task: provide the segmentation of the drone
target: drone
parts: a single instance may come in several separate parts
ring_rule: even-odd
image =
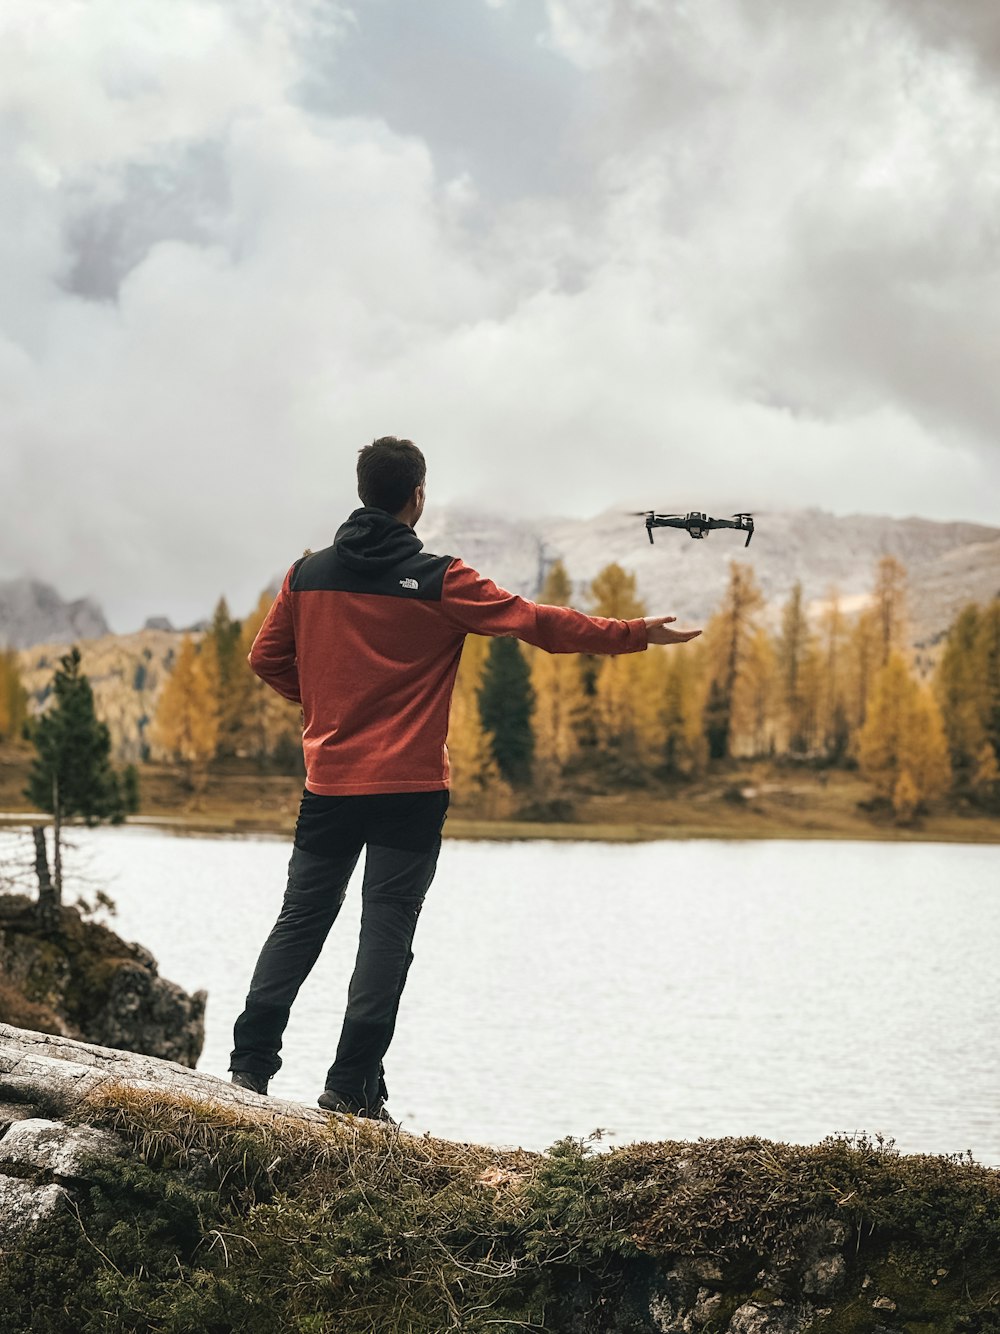
[[[711,530],[727,528],[747,532],[745,547],[749,546],[754,530],[754,522],[752,514],[744,512],[735,514],[730,518],[713,518],[703,513],[691,512],[685,515],[675,514],[661,514],[651,510],[634,512],[634,517],[644,517],[649,541],[653,544],[653,528],[658,527],[668,527],[686,530],[692,539],[704,539]]]

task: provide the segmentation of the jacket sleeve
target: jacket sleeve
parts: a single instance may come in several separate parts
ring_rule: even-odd
[[[590,616],[570,608],[537,604],[508,592],[456,558],[445,573],[442,591],[442,609],[445,616],[460,630],[485,636],[517,638],[551,653],[619,654],[646,650],[648,643],[644,618],[624,620]]]
[[[300,688],[296,660],[296,647],[291,603],[290,584],[293,567],[288,572],[277,596],[258,631],[248,656],[248,661],[253,672],[286,699],[301,704]]]

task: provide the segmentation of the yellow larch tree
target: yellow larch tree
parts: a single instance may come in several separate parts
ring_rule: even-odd
[[[916,688],[916,696],[912,734],[903,756],[905,767],[911,767],[921,802],[935,801],[949,792],[952,777],[946,737],[939,707],[929,687],[914,681],[911,675],[910,680]]]
[[[992,747],[996,756],[1000,759],[1000,596],[995,596],[983,609],[977,640],[976,652],[982,676],[981,695],[981,715],[987,740]]]
[[[241,623],[238,652],[228,692],[230,706],[240,721],[233,734],[233,743],[237,754],[254,757],[263,766],[281,749],[298,754],[302,741],[302,710],[298,704],[285,699],[254,674],[247,659],[254,640],[274,600],[272,594],[265,590],[261,595],[255,608]]]
[[[823,688],[823,662],[819,643],[814,634],[810,633],[801,665],[798,731],[803,744],[803,753],[810,754],[814,752],[821,740],[820,726]]]
[[[613,561],[601,570],[589,586],[589,610],[592,615],[620,619],[633,619],[647,614],[644,604],[638,594],[635,574],[624,569]]]
[[[835,761],[841,760],[846,753],[849,740],[849,718],[847,698],[846,663],[846,627],[839,592],[835,587],[831,587],[827,592],[819,618],[818,649],[821,661],[821,680],[818,727],[819,737],[826,756]]]
[[[633,664],[623,657],[603,657],[598,662],[593,701],[593,718],[596,725],[596,743],[602,759],[614,758],[618,767],[622,765],[632,774],[638,763],[638,727],[635,712],[637,677]]]
[[[876,567],[872,609],[875,619],[879,652],[879,665],[883,667],[893,652],[904,650],[908,624],[907,599],[907,573],[904,565],[892,555],[883,555],[879,560]]]
[[[780,690],[778,658],[771,635],[762,627],[758,627],[749,640],[736,694],[734,724],[738,739],[737,748],[754,756],[772,754],[776,745],[776,721]]]
[[[535,701],[532,723],[535,737],[535,778],[537,786],[558,789],[563,773],[579,752],[588,706],[579,654],[550,654],[538,648],[528,648],[527,652]],[[548,570],[538,600],[541,605],[570,606],[572,597],[572,585],[562,562],[558,560]]]
[[[968,785],[979,768],[983,747],[987,742],[984,690],[986,683],[980,646],[982,641],[982,616],[978,604],[968,604],[961,610],[950,628],[934,681],[934,689],[941,707],[955,779],[960,788]]]
[[[996,777],[1000,764],[1000,596],[981,607],[971,603],[962,609],[949,631],[947,642],[935,678],[935,691],[941,704],[955,777],[956,790],[990,809],[996,809],[1000,795]]]
[[[801,582],[796,582],[782,608],[781,617],[781,629],[776,645],[781,688],[781,702],[787,748],[793,753],[803,753],[808,747],[804,731],[802,688],[802,674],[809,643],[809,630]]]
[[[870,606],[857,613],[847,637],[845,660],[845,692],[848,724],[852,739],[852,749],[866,720],[874,678],[881,664],[879,630],[876,615]]]
[[[572,606],[572,584],[562,559],[557,559],[549,567],[544,578],[537,602],[544,605],[557,606]]]
[[[874,679],[868,716],[858,738],[858,758],[862,775],[873,784],[878,796],[892,805],[898,818],[907,820],[927,804],[946,793],[952,779],[947,742],[940,711],[933,694],[914,679],[901,653],[894,651]]]
[[[536,780],[543,785],[557,781],[579,753],[582,725],[587,711],[588,703],[577,655],[551,654],[535,648],[530,655],[531,684],[536,699],[532,721],[535,737]]]
[[[189,786],[195,787],[215,754],[219,731],[218,685],[214,660],[210,653],[201,653],[190,635],[185,635],[171,672],[164,685],[158,701],[151,738],[155,747],[169,760],[183,764],[187,772]]]
[[[904,652],[907,626],[906,568],[894,557],[886,555],[880,558],[876,566],[873,592],[869,604],[857,614],[847,637],[845,657],[844,686],[845,709],[852,751],[856,749],[859,733],[865,723],[876,674],[887,662],[892,652]]]
[[[661,761],[663,770],[668,777],[690,777],[702,771],[707,760],[707,750],[702,723],[705,696],[704,679],[704,654],[700,644],[695,642],[682,647],[681,651],[664,653],[666,668],[662,700],[661,720],[662,734]]]
[[[28,696],[21,679],[17,653],[11,649],[0,651],[0,741],[16,740],[20,736],[28,715]]]
[[[733,560],[730,564],[730,576],[720,609],[711,617],[705,633],[706,648],[712,667],[704,711],[704,726],[710,757],[714,759],[730,758],[736,751],[737,727],[747,711],[744,700],[746,656],[757,630],[763,599],[752,566]]]
[[[818,741],[822,688],[822,665],[819,646],[810,624],[801,584],[796,582],[782,610],[781,632],[777,640],[776,647],[781,688],[781,702],[786,746],[792,754],[809,754]]]
[[[598,752],[622,776],[634,779],[658,759],[663,744],[662,703],[664,684],[663,662],[661,655],[647,653],[609,656],[590,660],[584,688],[589,684],[593,697],[593,741]],[[591,615],[617,619],[633,619],[647,615],[646,606],[638,595],[636,576],[614,562],[600,570],[588,589]]]

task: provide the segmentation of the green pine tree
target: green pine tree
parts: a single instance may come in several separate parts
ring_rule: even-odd
[[[62,824],[77,817],[90,827],[102,822],[121,823],[138,796],[135,783],[123,782],[110,763],[110,736],[107,726],[96,718],[92,689],[86,676],[80,671],[81,655],[76,645],[63,657],[51,683],[56,702],[35,723],[32,739],[37,753],[23,794],[39,809],[53,815],[54,871],[49,875],[43,828],[35,826],[36,866],[39,882],[38,916],[44,928],[57,929],[62,895]]]
[[[703,713],[703,727],[710,760],[720,760],[726,758],[728,745],[730,711],[723,688],[717,680],[713,679],[710,683],[708,694]]]
[[[492,752],[501,776],[513,786],[527,786],[531,782],[534,747],[534,738],[531,720],[534,704],[534,695],[530,678],[530,669],[518,642],[514,638],[499,637],[491,640],[481,682],[478,691],[478,702],[483,727],[491,734]]]
[[[121,791],[126,814],[135,814],[139,809],[140,802],[139,775],[136,765],[129,763],[121,773]]]

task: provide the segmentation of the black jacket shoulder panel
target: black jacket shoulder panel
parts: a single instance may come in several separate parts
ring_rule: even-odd
[[[294,567],[290,587],[293,592],[325,590],[406,598],[421,601],[441,601],[445,573],[455,558],[448,556],[437,556],[418,550],[390,567],[362,573],[347,567],[332,546],[307,556]]]

